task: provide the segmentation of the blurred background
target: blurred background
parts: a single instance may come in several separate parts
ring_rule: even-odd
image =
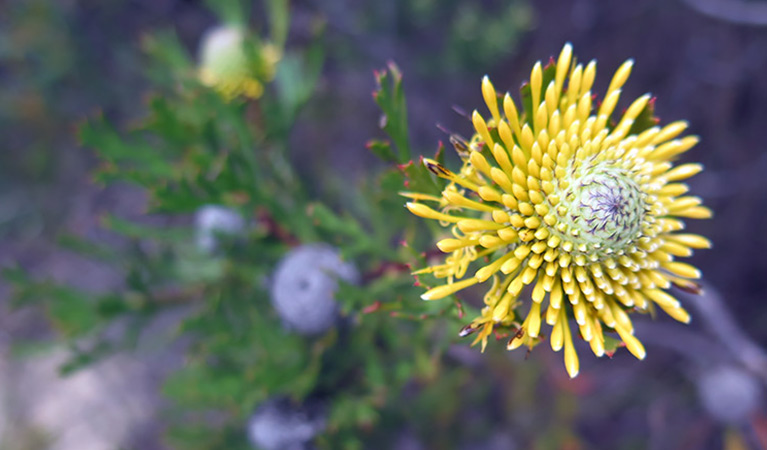
[[[444,129],[469,136],[472,124],[454,109],[469,111],[481,106],[480,79],[487,73],[499,91],[516,90],[535,62],[558,54],[564,42],[571,42],[580,60],[599,60],[595,92],[604,92],[612,72],[628,57],[636,62],[623,99],[650,92],[657,97],[656,113],[664,123],[685,118],[702,142],[683,159],[703,163],[707,169],[688,183],[715,213],[713,220],[688,223],[689,231],[709,237],[714,249],[696,253],[691,261],[704,272],[705,295],[681,299],[694,318],[687,328],[664,318],[636,326],[649,351],[645,362],[636,362],[625,352],[598,361],[583,351],[581,376],[568,381],[557,356],[544,347],[528,356],[500,352],[487,358],[464,343],[446,350],[464,378],[440,387],[434,396],[450,396],[467,385],[482,385],[473,402],[459,405],[455,420],[473,431],[448,444],[427,432],[434,422],[452,423],[433,409],[417,423],[376,423],[388,440],[370,441],[376,431],[358,430],[359,448],[654,448],[767,448],[767,418],[762,398],[767,376],[767,309],[763,305],[767,292],[767,151],[764,144],[767,115],[767,2],[756,0],[652,0],[629,2],[594,0],[425,0],[377,2],[292,0],[287,47],[315,45],[319,25],[324,61],[314,91],[290,129],[288,153],[298,175],[314,190],[332,192],[327,183],[355,184],[386,166],[365,148],[369,138],[381,136],[373,73],[394,60],[403,73],[413,151],[432,155],[439,141],[448,141]],[[0,264],[92,292],[119,290],[124,276],[118,267],[101,264],[59,245],[59,235],[69,233],[118,247],[125,243],[101,227],[106,212],[130,218],[142,217],[148,205],[145,191],[124,183],[98,184],[91,175],[100,160],[77,139],[77,128],[85,119],[100,113],[122,130],[145,116],[151,87],[145,57],[148,35],[173,29],[183,47],[195,56],[204,32],[221,21],[203,2],[192,0],[4,0],[0,10]],[[67,349],[26,343],[54,335],[49,320],[35,308],[12,309],[10,284],[0,281],[0,447],[12,449],[192,448],[165,439],[167,402],[159,389],[167,374],[184,363],[184,343],[172,340],[160,350],[123,354],[58,382],[56,375]],[[112,431],[98,437],[89,429],[96,425]],[[519,367],[508,380],[506,364]],[[166,328],[162,321],[153,325],[160,336]],[[177,319],[170,313],[161,319],[171,324]],[[173,224],[177,217],[154,218]]]

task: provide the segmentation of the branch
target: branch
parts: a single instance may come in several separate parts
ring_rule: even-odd
[[[767,26],[767,4],[754,2],[748,2],[737,0],[681,0],[685,5],[699,13],[707,16],[716,19],[740,25],[755,26]]]

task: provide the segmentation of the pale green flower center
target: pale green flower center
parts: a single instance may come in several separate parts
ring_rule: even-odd
[[[643,223],[647,209],[646,196],[632,176],[623,168],[614,166],[610,162],[584,163],[569,171],[569,185],[560,192],[561,199],[558,210],[560,223],[555,227],[563,241],[572,242],[575,250],[592,256],[607,253],[621,253],[632,245],[641,235]]]

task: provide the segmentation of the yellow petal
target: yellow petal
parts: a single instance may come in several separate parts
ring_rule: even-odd
[[[458,291],[478,283],[479,281],[473,277],[465,280],[444,285],[433,288],[421,295],[422,300],[437,300],[448,296]]]
[[[557,61],[555,78],[557,101],[562,91],[564,81],[570,69],[572,57],[572,46],[569,42],[564,45]]]
[[[530,310],[527,317],[525,321],[527,324],[526,328],[528,336],[533,337],[537,337],[539,333],[540,329],[541,321],[541,304],[534,302],[531,306]]]
[[[692,248],[699,249],[706,249],[711,248],[711,242],[704,237],[698,235],[692,234],[671,234],[666,236],[666,239],[675,241],[681,244]]]
[[[608,88],[607,92],[608,94],[620,88],[624,85],[628,78],[631,72],[634,63],[633,59],[629,59],[623,63],[615,73]]]
[[[487,76],[486,74],[482,80],[482,91],[483,97],[494,119],[496,124],[500,122],[500,116],[498,106],[498,99],[494,87]]]
[[[646,357],[646,352],[643,346],[639,340],[628,332],[628,331],[617,325],[616,325],[615,329],[618,333],[625,344],[627,349],[638,359],[642,360]]]
[[[462,217],[452,216],[447,214],[441,213],[421,203],[407,202],[406,205],[407,209],[409,209],[411,213],[424,218],[439,220],[447,222],[457,222],[466,218]]]
[[[683,278],[698,279],[702,276],[699,270],[693,266],[689,264],[681,262],[667,262],[660,265],[670,272]]]
[[[577,376],[579,372],[579,360],[573,344],[572,337],[570,330],[569,324],[566,319],[563,319],[564,339],[564,345],[565,349],[564,354],[564,360],[566,369],[570,377],[573,378]]]
[[[460,239],[446,238],[448,239],[443,239],[437,242],[437,246],[441,251],[445,253],[449,253],[454,251],[465,247],[477,245],[479,242],[478,240],[466,239]]]

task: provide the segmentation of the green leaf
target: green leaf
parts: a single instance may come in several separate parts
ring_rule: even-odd
[[[399,166],[399,169],[405,174],[406,178],[405,189],[408,191],[440,196],[443,189],[443,183],[427,169],[423,162],[423,157],[417,163],[410,161],[406,164]]]
[[[173,80],[176,73],[181,73],[190,70],[192,66],[192,62],[185,48],[174,31],[170,30],[156,32],[143,38],[142,43],[142,47],[145,53],[149,56],[150,62],[147,66],[147,71],[150,78],[162,84],[167,84]]]
[[[402,75],[399,69],[394,63],[390,62],[387,69],[374,73],[377,86],[373,94],[375,100],[383,113],[380,119],[380,126],[389,136],[397,148],[398,152],[398,159],[399,163],[405,163],[411,159],[411,151],[407,117],[407,107],[402,82]]]
[[[110,214],[102,217],[102,224],[109,229],[127,237],[139,239],[155,239],[163,241],[184,241],[188,240],[190,236],[190,231],[177,228],[169,228],[161,226],[153,226],[135,223],[128,220],[122,219]]]
[[[229,25],[244,26],[246,25],[249,9],[249,3],[241,0],[206,0],[205,2],[207,6],[219,16],[220,20]]]
[[[271,41],[280,48],[284,47],[284,46],[288,33],[290,16],[289,3],[287,0],[267,0],[265,3],[269,18]]]
[[[368,149],[372,151],[373,153],[384,161],[390,163],[397,162],[397,156],[391,146],[390,141],[373,139],[366,144]]]
[[[627,135],[635,135],[655,126],[659,123],[659,119],[655,115],[655,103],[656,99],[654,97],[649,100],[647,104],[637,117],[634,122]]]
[[[316,36],[315,44],[301,53],[297,52],[292,52],[285,54],[279,63],[275,77],[275,84],[279,109],[282,120],[279,132],[286,132],[293,124],[300,110],[313,95],[319,78],[324,61],[324,48],[321,44],[321,36]],[[269,123],[270,127],[274,128],[277,124]]]
[[[140,169],[140,176],[133,179],[143,184],[155,178],[169,178],[174,172],[174,167],[163,154],[158,146],[135,140],[131,140],[117,132],[101,115],[84,123],[80,128],[80,137],[83,145],[97,150],[100,157],[107,163],[105,171],[116,170],[120,165],[125,165],[127,169]]]
[[[608,357],[612,357],[619,347],[624,345],[622,340],[614,338],[607,334],[603,334],[604,340],[605,353]]]

